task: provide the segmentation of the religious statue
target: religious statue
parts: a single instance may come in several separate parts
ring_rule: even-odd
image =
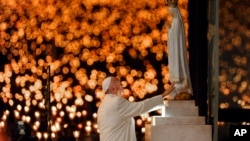
[[[186,47],[184,27],[181,15],[178,6],[178,0],[167,0],[167,3],[169,7],[169,11],[172,16],[172,19],[171,24],[168,30],[168,53],[169,71],[170,81],[171,83],[175,83],[175,91],[173,91],[170,95],[169,99],[176,99],[177,96],[180,95],[184,94],[188,96],[188,98],[181,98],[184,99],[189,99],[192,94],[192,88],[189,70]]]

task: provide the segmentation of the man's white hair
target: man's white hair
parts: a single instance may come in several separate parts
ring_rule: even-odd
[[[112,77],[108,77],[104,79],[102,83],[102,88],[105,93],[108,89],[111,83]]]

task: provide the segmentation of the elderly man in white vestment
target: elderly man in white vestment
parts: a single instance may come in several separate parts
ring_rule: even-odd
[[[100,141],[136,141],[135,126],[134,121],[134,117],[149,111],[156,106],[163,105],[163,100],[174,88],[173,84],[163,93],[161,95],[155,96],[139,102],[130,102],[126,99],[122,97],[123,93],[123,88],[121,84],[119,79],[115,77],[108,77],[102,82],[102,87],[106,94],[105,97],[100,106],[97,113],[97,120],[98,126],[100,133]]]

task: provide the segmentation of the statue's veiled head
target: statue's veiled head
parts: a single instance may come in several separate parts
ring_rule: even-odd
[[[171,7],[177,7],[178,3],[178,0],[167,0],[167,5]]]

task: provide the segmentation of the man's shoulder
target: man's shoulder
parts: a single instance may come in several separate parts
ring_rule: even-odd
[[[111,103],[117,102],[121,100],[123,100],[123,98],[112,94],[106,94],[104,100],[103,99],[102,103],[112,104]]]

